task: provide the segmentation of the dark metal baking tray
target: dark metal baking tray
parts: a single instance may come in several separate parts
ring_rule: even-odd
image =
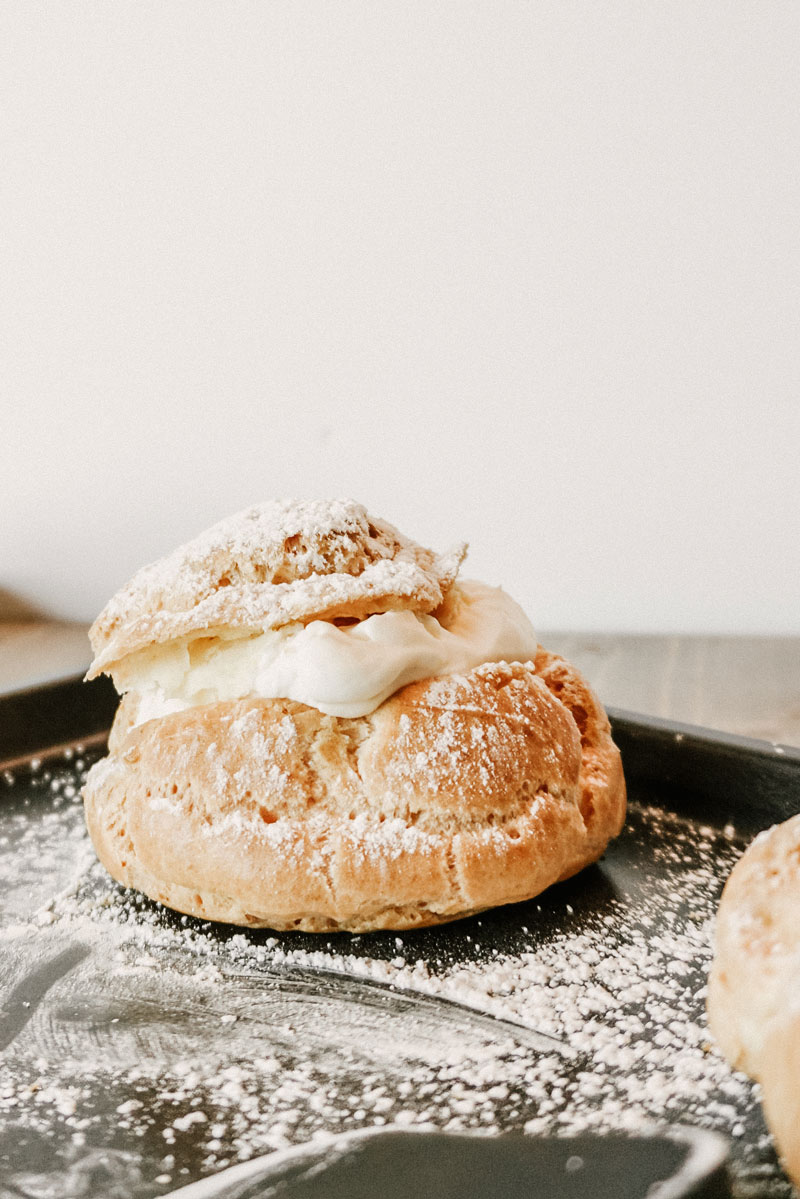
[[[401,934],[313,936],[210,926],[126,893],[94,866],[82,829],[78,787],[87,767],[101,755],[117,699],[109,683],[70,679],[0,699],[0,1196],[151,1199],[261,1153],[344,1132],[396,1124],[460,1132],[592,1133],[659,1125],[704,1127],[728,1135],[734,1196],[773,1199],[790,1195],[749,1082],[729,1071],[707,1038],[703,1013],[710,921],[729,867],[755,832],[800,810],[800,750],[612,711],[632,807],[625,831],[599,864],[535,900],[439,928]]]

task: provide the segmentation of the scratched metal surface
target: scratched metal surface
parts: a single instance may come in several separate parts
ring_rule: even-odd
[[[413,934],[323,938],[212,927],[166,911],[115,886],[95,863],[86,841],[78,792],[85,769],[103,752],[101,739],[15,762],[0,778],[0,1196],[148,1199],[254,1155],[331,1133],[395,1122],[450,1128],[533,1131],[537,1120],[567,1132],[575,1112],[591,1128],[624,1126],[627,1118],[657,1116],[660,1093],[648,1094],[649,1079],[668,1089],[668,1121],[701,1125],[731,1134],[736,1196],[777,1199],[790,1195],[749,1084],[733,1076],[704,1045],[714,1084],[699,1075],[671,1085],[669,1054],[656,1046],[671,1004],[685,1029],[702,1026],[705,967],[704,932],[728,869],[758,824],[800,806],[800,762],[784,757],[774,778],[768,757],[745,745],[696,739],[693,758],[682,733],[618,719],[634,803],[627,828],[600,865],[532,902],[442,928]],[[585,989],[609,993],[609,1007],[586,1015],[596,1024],[596,1044],[608,1047],[610,1022],[629,1021],[627,1064],[599,1069],[585,1046],[546,1022],[549,992],[562,986],[575,993],[575,958],[588,947],[601,956]],[[650,964],[668,961],[684,938],[689,951],[660,1008],[634,996],[614,1006],[615,963],[636,944],[651,946]],[[742,779],[742,801],[721,803],[712,786],[688,789],[678,768],[671,783],[654,783],[675,745],[685,746],[695,778],[727,755],[721,774]],[[753,801],[752,779],[760,779],[766,802],[761,818]],[[735,817],[737,833],[722,827]]]

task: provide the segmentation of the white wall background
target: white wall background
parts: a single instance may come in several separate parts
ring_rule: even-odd
[[[133,570],[223,515],[269,495],[352,494],[411,534],[440,547],[465,536],[473,543],[468,573],[506,584],[543,628],[800,633],[798,318],[800,314],[800,7],[794,2],[406,0],[263,0],[8,0],[0,5],[1,206],[0,591],[64,616],[89,619]]]

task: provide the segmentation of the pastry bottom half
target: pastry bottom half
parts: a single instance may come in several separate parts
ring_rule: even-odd
[[[404,687],[369,716],[347,720],[292,701],[250,698],[197,707],[135,725],[136,695],[129,692],[120,706],[109,743],[110,753],[90,773],[84,791],[87,824],[98,856],[115,879],[182,913],[246,926],[309,931],[407,929],[453,920],[494,906],[526,900],[596,860],[621,827],[625,810],[625,783],[604,710],[575,668],[542,649],[533,664],[488,663],[463,675],[429,679]]]

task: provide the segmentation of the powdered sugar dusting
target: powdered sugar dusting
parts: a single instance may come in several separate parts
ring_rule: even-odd
[[[89,758],[51,761],[0,786],[0,876],[4,905],[0,929],[5,966],[0,1027],[7,1048],[0,1063],[0,1110],[11,1137],[0,1155],[0,1179],[26,1193],[121,1194],[145,1198],[254,1155],[344,1130],[394,1123],[464,1129],[570,1132],[639,1127],[664,1119],[719,1129],[733,1139],[736,1196],[788,1196],[750,1084],[729,1068],[708,1038],[703,1005],[713,914],[722,882],[742,847],[733,830],[709,829],[654,808],[634,806],[627,828],[601,865],[531,902],[443,928],[406,934],[318,937],[212,928],[122,891],[94,863],[75,798]]]
[[[463,543],[442,556],[415,543],[386,522],[370,516],[363,506],[351,500],[309,501],[275,500],[258,504],[221,521],[159,561],[144,567],[111,599],[92,627],[90,636],[96,656],[89,675],[103,671],[120,658],[152,644],[208,630],[277,628],[292,621],[346,614],[354,604],[374,613],[402,606],[427,613],[441,604],[467,550]]]

